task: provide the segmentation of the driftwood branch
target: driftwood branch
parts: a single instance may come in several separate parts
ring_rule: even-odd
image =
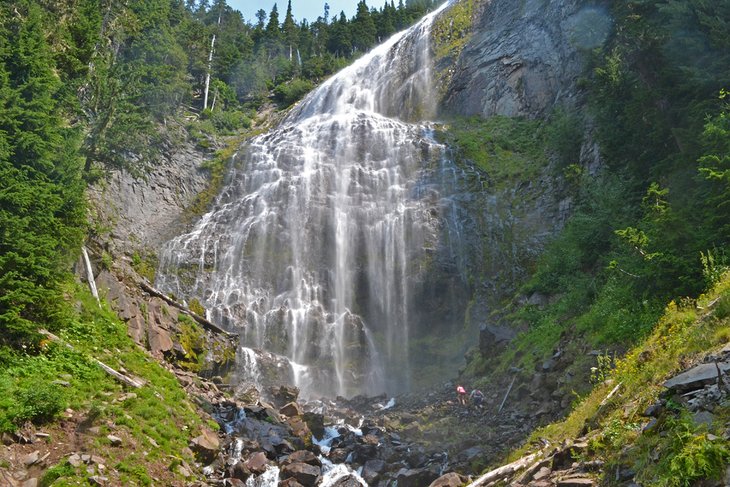
[[[192,318],[202,326],[213,331],[230,337],[237,336],[237,335],[227,331],[203,317],[192,311],[188,308],[167,296],[154,288],[147,283],[142,281],[140,285],[143,290],[154,296],[158,297],[164,301]]]
[[[534,453],[521,458],[516,461],[498,468],[486,473],[470,484],[466,487],[483,487],[492,482],[501,480],[532,464],[541,453]]]
[[[145,383],[143,380],[127,376],[117,371],[100,361],[92,357],[91,360],[101,367],[104,371],[119,381],[132,387],[137,388],[141,388]],[[47,330],[42,329],[38,332],[55,342],[61,343],[71,350],[76,351],[73,346]]]

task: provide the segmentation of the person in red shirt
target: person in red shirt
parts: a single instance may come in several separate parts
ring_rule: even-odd
[[[467,393],[465,388],[461,385],[457,385],[456,391],[457,393],[457,398],[460,405],[466,406],[467,404]]]

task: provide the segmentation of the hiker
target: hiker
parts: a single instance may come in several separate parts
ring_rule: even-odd
[[[474,389],[470,394],[470,398],[472,403],[473,403],[476,408],[481,409],[485,398],[484,394],[478,389]]]
[[[467,395],[466,390],[463,386],[459,385],[458,385],[456,389],[459,404],[466,406],[467,404]]]

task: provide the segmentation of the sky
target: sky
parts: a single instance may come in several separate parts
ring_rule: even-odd
[[[292,12],[295,20],[300,21],[305,18],[310,22],[316,20],[318,16],[323,16],[324,12],[324,4],[328,3],[330,7],[330,18],[337,15],[343,10],[348,18],[354,16],[358,0],[292,0]],[[280,20],[283,21],[287,6],[288,0],[227,0],[227,3],[233,8],[242,12],[244,18],[252,23],[256,22],[255,13],[260,9],[264,9],[268,14],[276,2]]]

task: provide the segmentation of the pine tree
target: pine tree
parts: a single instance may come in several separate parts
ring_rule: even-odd
[[[74,131],[65,127],[58,103],[54,98],[60,87],[51,51],[46,42],[42,9],[30,2],[15,2],[0,8],[0,18],[6,19],[0,25],[0,102],[4,105],[0,111],[0,252],[0,341],[13,344],[32,344],[37,337],[35,331],[38,326],[57,327],[65,308],[60,287],[66,276],[70,261],[79,247],[84,217],[83,204],[83,186],[80,179],[80,163]]]

